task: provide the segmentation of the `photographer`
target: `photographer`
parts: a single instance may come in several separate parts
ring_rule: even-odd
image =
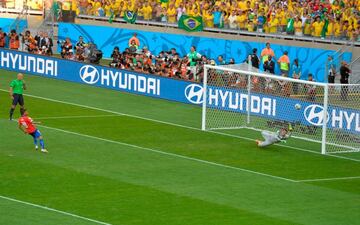
[[[72,44],[70,40],[71,39],[67,37],[65,40],[65,42],[63,41],[58,41],[58,44],[61,44],[60,49],[61,47],[61,56],[62,58],[66,58],[66,57],[69,53],[69,51],[73,48]]]
[[[113,51],[111,55],[112,61],[109,65],[111,67],[120,67],[121,52],[120,54],[119,49],[119,47],[116,46]]]
[[[37,41],[32,36],[29,30],[27,30],[23,36],[22,34],[22,42],[25,46],[25,49],[23,50],[27,50],[30,53],[35,53],[35,51],[37,48]]]
[[[9,48],[13,50],[18,50],[20,46],[20,42],[18,34],[17,34],[15,29],[11,30],[11,31],[9,35]]]
[[[85,54],[84,49],[79,48],[77,49],[76,50],[74,58],[76,61],[84,62],[85,60]]]
[[[88,46],[89,56],[88,54],[88,59],[90,63],[99,64],[99,63],[102,58],[103,54],[101,50],[99,50],[95,44],[89,43]]]

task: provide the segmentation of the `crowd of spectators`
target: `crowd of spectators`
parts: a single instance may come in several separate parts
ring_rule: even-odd
[[[359,33],[360,13],[360,5],[357,0],[182,0],[168,1],[152,0],[148,1],[140,0],[77,0],[77,13],[81,14],[110,17],[112,14],[116,17],[123,17],[126,11],[137,12],[137,20],[151,20],[161,22],[176,23],[182,15],[197,16],[202,16],[205,27],[223,27],[231,29],[237,29],[251,32],[272,33],[278,33],[302,36],[325,37],[331,39],[356,40],[359,41],[360,37]],[[293,26],[291,30],[287,29],[288,25]],[[327,28],[328,29],[324,30],[325,23]]]
[[[26,7],[31,10],[36,10],[38,11],[43,10],[44,2],[43,0],[29,0],[25,1],[21,0],[0,0],[0,8],[15,9],[22,9]]]
[[[39,32],[34,37],[28,29],[23,33],[18,34],[15,29],[11,30],[8,34],[2,31],[0,27],[0,47],[4,48],[7,47],[13,50],[20,50],[35,54],[48,55],[52,55],[53,53],[52,49],[53,45],[53,40],[49,37],[47,32]]]

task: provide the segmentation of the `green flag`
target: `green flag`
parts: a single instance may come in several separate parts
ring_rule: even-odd
[[[328,28],[329,20],[327,19],[325,19],[324,25],[321,33],[321,37],[324,38],[326,37],[326,35]]]
[[[108,20],[109,23],[112,23],[115,17],[115,16],[114,12],[112,12]]]
[[[131,11],[125,11],[124,16],[124,20],[129,23],[135,23],[137,15],[137,14]]]
[[[54,15],[56,21],[60,19],[61,15],[61,9],[57,1],[54,1],[52,5],[52,11]]]
[[[178,23],[178,27],[181,29],[183,29],[189,32],[198,31],[202,31],[203,29],[203,22],[202,17],[199,16],[195,17],[184,15],[182,15],[179,20]]]
[[[339,5],[340,5],[341,8],[344,8],[345,6],[345,5],[344,1],[341,0]]]
[[[288,21],[286,30],[287,34],[291,34],[294,33],[294,19],[292,18],[291,17]]]
[[[168,3],[170,1],[168,0],[160,0],[161,3]]]

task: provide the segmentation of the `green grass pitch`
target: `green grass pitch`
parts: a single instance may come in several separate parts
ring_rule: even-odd
[[[26,75],[27,89],[25,99],[27,108],[34,119],[43,122],[39,128],[43,134],[49,154],[41,154],[33,149],[32,138],[20,132],[16,123],[8,121],[10,99],[7,92],[9,83],[17,74],[1,70],[0,78],[0,225],[64,225],[93,224],[146,225],[336,225],[360,225],[360,154],[352,153],[324,156],[319,154],[319,145],[292,139],[285,145],[272,146],[264,150],[257,149],[253,140],[260,137],[260,132],[241,130],[229,131],[225,134],[200,131],[201,107],[177,103],[40,77]]]

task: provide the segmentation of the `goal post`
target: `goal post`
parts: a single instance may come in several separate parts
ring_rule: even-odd
[[[323,154],[330,153],[360,151],[360,138],[356,138],[360,133],[360,90],[360,85],[330,85],[326,83],[319,83],[305,80],[301,80],[264,73],[246,64],[236,64],[238,65],[215,66],[205,65],[203,83],[202,130],[222,130],[228,133],[235,133],[239,130],[244,129],[259,131],[265,130],[274,131],[289,124],[293,127],[293,137],[314,143]],[[346,93],[347,99],[342,101]]]

